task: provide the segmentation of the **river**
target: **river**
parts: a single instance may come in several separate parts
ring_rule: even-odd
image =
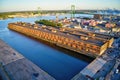
[[[26,22],[34,23],[35,20],[44,19],[54,19],[57,17],[53,16],[41,16],[43,17],[39,17],[23,18],[17,18],[2,20],[0,20],[0,39],[2,39],[4,41],[14,49],[19,52],[28,59],[32,61],[35,64],[52,76],[57,80],[69,80],[73,77],[89,64],[92,60],[85,56],[80,55],[79,58],[72,56],[71,53],[74,54],[74,52],[69,51],[65,50],[61,50],[50,46],[34,39],[28,37],[18,33],[10,30],[7,28],[8,24],[8,23],[13,22],[21,21]],[[59,18],[64,18],[65,16],[70,17],[70,15],[61,15],[63,16],[59,16]],[[91,18],[91,15],[87,15],[81,14],[80,15],[85,16],[90,16]],[[79,13],[78,15],[79,17]]]

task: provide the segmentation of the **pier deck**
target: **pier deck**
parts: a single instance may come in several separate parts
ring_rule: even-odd
[[[66,48],[66,49],[77,52],[78,53],[93,57],[95,58],[96,57],[102,55],[107,48],[111,47],[112,42],[113,44],[114,39],[112,37],[108,37],[105,39],[102,38],[102,36],[105,37],[104,35],[99,35],[98,37],[98,34],[87,32],[81,31],[71,30],[64,28],[56,28],[49,26],[44,27],[37,24],[33,24],[22,22],[17,22],[15,23],[10,23],[8,24],[8,28],[17,32],[21,33],[25,35],[30,36],[39,40],[43,40],[54,44],[60,47]]]
[[[0,75],[1,75],[3,79],[9,80],[13,79],[11,80],[55,80],[54,78],[50,76],[50,75],[34,64],[23,56],[10,47],[5,43],[1,40],[0,41],[0,64],[1,62],[0,67],[0,71],[1,69],[3,73],[4,71],[4,74],[0,73]]]

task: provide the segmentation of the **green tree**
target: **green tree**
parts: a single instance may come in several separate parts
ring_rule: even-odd
[[[62,24],[61,23],[57,23],[53,21],[46,20],[42,19],[44,20],[39,20],[35,21],[35,23],[47,25],[46,26],[58,27],[62,27]]]

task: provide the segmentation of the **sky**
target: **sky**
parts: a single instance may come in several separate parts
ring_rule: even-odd
[[[37,10],[39,6],[41,9],[42,10],[67,10],[71,8],[71,5],[75,5],[75,8],[78,9],[108,9],[106,8],[114,9],[112,8],[119,9],[120,11],[120,0],[0,0],[0,12],[16,11],[32,10]]]

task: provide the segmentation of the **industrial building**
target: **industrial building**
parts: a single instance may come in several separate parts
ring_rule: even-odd
[[[101,20],[103,16],[99,14],[94,14],[94,19],[98,19]]]
[[[86,31],[82,30],[73,29],[67,28],[58,28],[47,26],[47,28],[44,24],[43,26],[37,24],[33,24],[21,22],[16,22],[18,23],[9,23],[8,28],[15,31],[22,33],[41,40],[45,40],[46,41],[54,44],[61,47],[77,52],[81,54],[88,55],[86,56],[96,57],[104,53],[104,52],[107,48],[111,47],[112,44],[114,40],[112,37],[96,33]]]

